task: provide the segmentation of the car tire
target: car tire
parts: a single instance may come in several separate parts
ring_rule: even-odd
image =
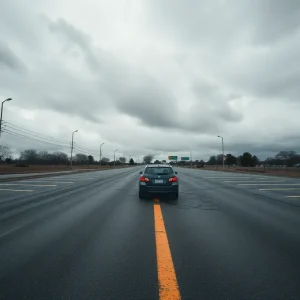
[[[144,194],[140,192],[139,193],[139,199],[143,199],[144,198]]]
[[[177,191],[176,194],[175,192],[173,196],[174,200],[177,200],[179,196],[179,193]]]

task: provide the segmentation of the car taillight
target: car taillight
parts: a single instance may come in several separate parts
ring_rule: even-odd
[[[141,182],[149,182],[150,181],[147,177],[141,176],[140,179]]]
[[[178,180],[179,179],[175,176],[170,178],[169,177],[169,182],[177,182]]]

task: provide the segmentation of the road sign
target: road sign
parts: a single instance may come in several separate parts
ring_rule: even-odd
[[[177,162],[178,157],[176,156],[168,156],[168,159],[171,160],[176,160]]]
[[[181,161],[189,161],[191,159],[188,157],[181,157]]]

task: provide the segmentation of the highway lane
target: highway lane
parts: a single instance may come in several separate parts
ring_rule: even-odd
[[[80,174],[71,174],[55,177],[14,182],[15,186],[0,186],[0,299],[160,299],[165,299],[160,289],[162,285],[158,283],[157,264],[157,251],[156,242],[154,208],[160,205],[181,299],[300,299],[300,263],[299,259],[300,249],[300,202],[297,179],[277,178],[258,175],[236,174],[178,168],[180,183],[180,195],[177,201],[157,196],[157,203],[151,199],[139,200],[137,186],[139,167]],[[26,192],[17,190],[31,190]]]
[[[71,174],[77,171],[60,171],[58,172],[38,172],[26,173],[22,173],[4,174],[0,174],[0,180],[3,179],[20,178],[24,178],[33,176],[48,175],[65,174]]]

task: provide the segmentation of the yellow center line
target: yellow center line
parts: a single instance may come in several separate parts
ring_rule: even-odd
[[[159,300],[180,300],[181,298],[177,280],[176,275],[168,240],[163,217],[161,209],[159,202],[155,198],[154,211],[155,233],[156,246],[157,266],[158,275],[159,295]]]

